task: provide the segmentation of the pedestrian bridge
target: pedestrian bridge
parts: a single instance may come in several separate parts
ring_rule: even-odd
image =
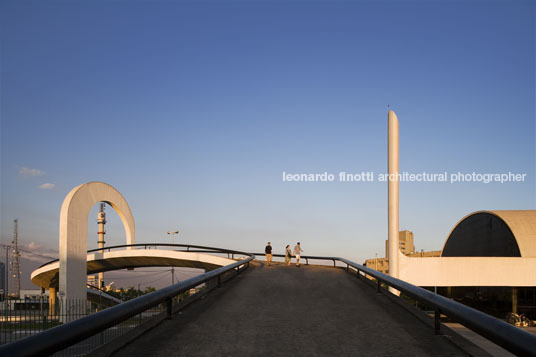
[[[88,251],[87,258],[87,275],[115,270],[141,268],[139,267],[158,267],[167,266],[197,268],[209,271],[233,263],[234,253],[214,248],[180,244],[158,244],[143,244],[121,245],[95,249]],[[59,260],[54,260],[41,266],[31,273],[31,279],[34,284],[43,288],[57,288],[59,283]],[[224,253],[227,257],[214,255],[214,253]],[[175,250],[157,249],[160,247],[167,247]]]
[[[268,266],[254,259],[255,255],[243,253],[247,257],[192,278],[82,318],[0,347],[0,355],[47,355],[59,351],[66,355],[82,354],[91,352],[95,355],[143,356],[196,355],[405,355],[486,355],[481,349],[442,324],[439,317],[447,316],[515,354],[534,355],[536,350],[536,336],[483,313],[403,281],[391,277],[343,258],[329,257],[302,257],[309,261],[328,262],[328,265],[315,265],[289,266],[279,263]],[[407,302],[410,298],[418,301],[432,311],[432,316],[427,315]],[[176,298],[193,287],[206,286],[201,291],[182,301]],[[165,307],[160,314],[152,314],[149,320],[143,320],[144,313],[159,306]],[[386,287],[395,288],[403,294],[403,298],[389,292]],[[118,331],[123,333],[112,339],[107,338]]]
[[[251,269],[240,275],[226,287],[216,291],[184,311],[176,318],[166,321],[118,351],[117,356],[143,355],[147,356],[194,355],[224,355],[228,356],[261,355],[284,355],[289,356],[312,355],[352,356],[357,355],[399,355],[403,350],[405,355],[427,355],[448,356],[461,354],[459,348],[442,335],[435,335],[432,328],[418,319],[384,294],[379,294],[364,280],[359,280],[339,268],[320,266],[273,264],[269,266],[257,263],[251,265]]]

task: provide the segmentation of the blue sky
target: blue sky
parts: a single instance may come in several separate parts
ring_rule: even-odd
[[[362,262],[366,257],[383,256],[387,229],[387,183],[282,183],[282,172],[305,173],[373,171],[380,174],[386,171],[387,104],[395,110],[400,120],[400,170],[412,172],[527,173],[524,183],[402,183],[400,190],[400,228],[414,231],[417,249],[438,250],[456,222],[470,212],[482,209],[536,209],[535,176],[535,4],[527,1],[321,1],[267,2],[253,1],[217,2],[117,1],[111,2],[3,1],[1,5],[1,242],[11,241],[13,218],[19,218],[21,241],[57,250],[59,211],[65,195],[74,187],[87,181],[104,181],[116,187],[128,200],[137,223],[137,242],[168,242],[167,230],[181,229],[180,242],[260,252],[269,239],[278,251],[300,240],[307,255],[339,255]],[[122,244],[125,237],[117,216],[108,208],[108,244]],[[90,224],[90,248],[96,247],[96,224]]]

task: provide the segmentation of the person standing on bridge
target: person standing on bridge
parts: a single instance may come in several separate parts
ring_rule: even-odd
[[[295,247],[293,252],[296,258],[296,266],[300,266],[300,256],[303,251],[301,248],[300,242],[299,241]]]
[[[272,249],[271,244],[272,243],[268,242],[266,247],[265,248],[265,254],[268,267],[269,266],[271,265],[272,257]]]
[[[290,245],[287,245],[285,249],[285,261],[287,264],[287,266],[289,266],[291,262],[292,255],[292,251],[291,250]]]

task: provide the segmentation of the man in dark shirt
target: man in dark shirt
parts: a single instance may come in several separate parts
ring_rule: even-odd
[[[268,242],[266,247],[265,248],[265,254],[268,267],[269,266],[271,265],[272,257],[272,249],[271,244],[272,243]]]

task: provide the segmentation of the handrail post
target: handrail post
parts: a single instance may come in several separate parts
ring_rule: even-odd
[[[377,293],[381,293],[381,282],[378,278],[377,281]]]
[[[347,264],[346,268],[346,272],[350,271],[349,270],[349,264]]]
[[[221,275],[218,275],[217,278],[217,287],[221,287]]]
[[[169,320],[172,318],[172,299],[170,298],[168,298],[164,301],[166,301],[166,319]]]
[[[434,318],[434,333],[437,335],[441,334],[440,333],[440,318],[441,310],[438,308],[435,309]]]
[[[355,271],[357,272],[356,277],[357,275],[357,279],[360,279],[360,270],[358,269]]]
[[[334,267],[336,267],[336,260],[335,259],[331,259],[333,260]]]

